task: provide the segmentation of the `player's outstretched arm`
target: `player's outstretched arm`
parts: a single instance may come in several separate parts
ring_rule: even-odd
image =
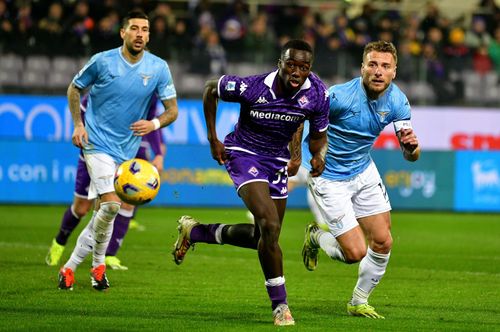
[[[225,162],[226,159],[225,148],[222,142],[218,139],[216,129],[216,115],[218,98],[217,89],[217,80],[208,80],[205,85],[203,96],[203,108],[205,119],[207,131],[207,138],[210,144],[211,151],[212,157],[215,160],[221,165]]]

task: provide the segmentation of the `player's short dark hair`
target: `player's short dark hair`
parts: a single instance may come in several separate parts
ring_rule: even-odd
[[[368,53],[372,52],[373,51],[384,53],[388,53],[392,54],[396,65],[398,60],[396,47],[395,47],[393,43],[385,41],[375,41],[369,43],[365,45],[363,55],[363,61],[364,61]]]
[[[290,40],[284,44],[281,50],[281,57],[282,59],[287,50],[292,49],[300,50],[305,51],[311,53],[312,57],[314,57],[314,53],[312,48],[310,44],[303,40],[299,39],[292,39]]]
[[[137,18],[149,20],[149,18],[147,14],[143,11],[138,9],[134,9],[136,10],[129,11],[122,21],[122,27],[125,28],[128,26],[130,18],[131,19]]]

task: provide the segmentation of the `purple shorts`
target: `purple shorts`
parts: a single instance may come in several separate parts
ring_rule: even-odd
[[[80,155],[78,161],[76,177],[75,182],[75,196],[81,197],[86,199],[88,197],[88,193],[90,182],[90,177],[88,172],[87,167],[82,155]]]
[[[147,149],[145,147],[141,146],[138,151],[136,157],[137,158],[146,160],[150,160],[149,159],[147,155]]]
[[[284,199],[288,197],[287,183],[288,185],[287,162],[271,157],[256,155],[240,151],[227,149],[226,152],[228,157],[225,166],[238,192],[242,186],[252,182],[268,182],[270,193],[272,199]]]

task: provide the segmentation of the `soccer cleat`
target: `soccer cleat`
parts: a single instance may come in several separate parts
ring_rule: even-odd
[[[292,316],[289,308],[287,304],[279,304],[273,311],[273,313],[274,325],[279,326],[286,326],[295,325],[295,322]]]
[[[129,228],[130,230],[145,231],[145,226],[140,223],[135,219],[131,219],[129,224]]]
[[[349,315],[354,316],[358,316],[370,318],[375,319],[385,319],[385,317],[377,313],[374,308],[366,303],[356,305],[352,305],[350,301],[347,304],[347,311]]]
[[[101,291],[105,290],[109,287],[109,283],[105,273],[106,269],[106,265],[105,264],[101,264],[101,265],[91,269],[90,278],[91,276],[91,282],[94,289]]]
[[[72,269],[70,268],[66,268],[62,267],[59,272],[58,279],[59,279],[58,288],[62,290],[73,290],[73,286],[75,281],[74,277],[74,273]]]
[[[65,246],[58,244],[54,238],[45,259],[46,264],[50,266],[55,266],[58,264],[61,257],[65,249]]]
[[[105,258],[105,262],[106,266],[107,266],[114,270],[121,270],[123,271],[128,270],[128,267],[121,264],[121,261],[115,256],[106,256]]]
[[[199,222],[198,222],[190,216],[182,216],[178,221],[178,237],[174,245],[174,249],[172,253],[174,257],[174,261],[178,266],[182,263],[186,254],[190,247],[194,248],[194,244],[191,243],[190,238],[190,234],[193,227],[199,225]]]
[[[312,235],[319,230],[318,225],[314,222],[306,226],[305,233],[305,237],[302,252],[302,256],[304,265],[306,269],[310,271],[314,271],[317,267],[319,254],[319,248],[312,243],[311,236]]]

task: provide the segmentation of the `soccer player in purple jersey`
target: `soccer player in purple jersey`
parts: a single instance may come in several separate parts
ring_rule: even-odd
[[[78,163],[75,184],[73,203],[65,210],[58,233],[52,242],[45,260],[48,266],[54,266],[58,265],[64,251],[67,242],[70,236],[81,220],[90,210],[95,200],[88,200],[88,190],[90,183],[90,177],[82,153],[80,153]],[[122,244],[129,227],[130,221],[137,208],[130,207],[134,210],[120,209],[114,223],[112,236],[106,251],[106,256],[105,261],[106,265],[115,270],[127,270],[128,268],[122,264],[116,255]],[[161,172],[163,168],[163,162],[162,139],[160,131],[154,131],[144,136],[136,158],[148,160]],[[157,96],[153,96],[147,119],[151,121],[156,115]],[[83,121],[88,99],[87,95],[82,98],[81,110]],[[155,156],[152,159],[149,153],[150,148]]]
[[[283,266],[282,252],[278,243],[288,195],[287,186],[288,179],[287,166],[291,156],[288,147],[293,135],[306,119],[310,122],[310,142],[309,147],[312,157],[310,161],[312,176],[319,176],[324,168],[324,158],[323,153],[326,143],[326,130],[328,126],[328,107],[326,87],[318,77],[311,72],[313,53],[311,46],[302,40],[291,40],[283,46],[277,69],[272,72],[243,78],[238,76],[226,75],[217,80],[209,80],[206,84],[203,97],[204,112],[212,157],[220,164],[224,164],[241,198],[254,217],[256,224],[202,224],[188,216],[181,217],[178,222],[179,233],[173,253],[175,264],[181,264],[189,248],[197,242],[227,244],[257,250],[273,312],[274,325],[293,325],[294,321],[287,304]],[[219,99],[240,104],[240,116],[234,131],[227,135],[223,144],[218,138],[215,124],[217,101]],[[290,172],[292,176],[299,169],[297,164]]]

